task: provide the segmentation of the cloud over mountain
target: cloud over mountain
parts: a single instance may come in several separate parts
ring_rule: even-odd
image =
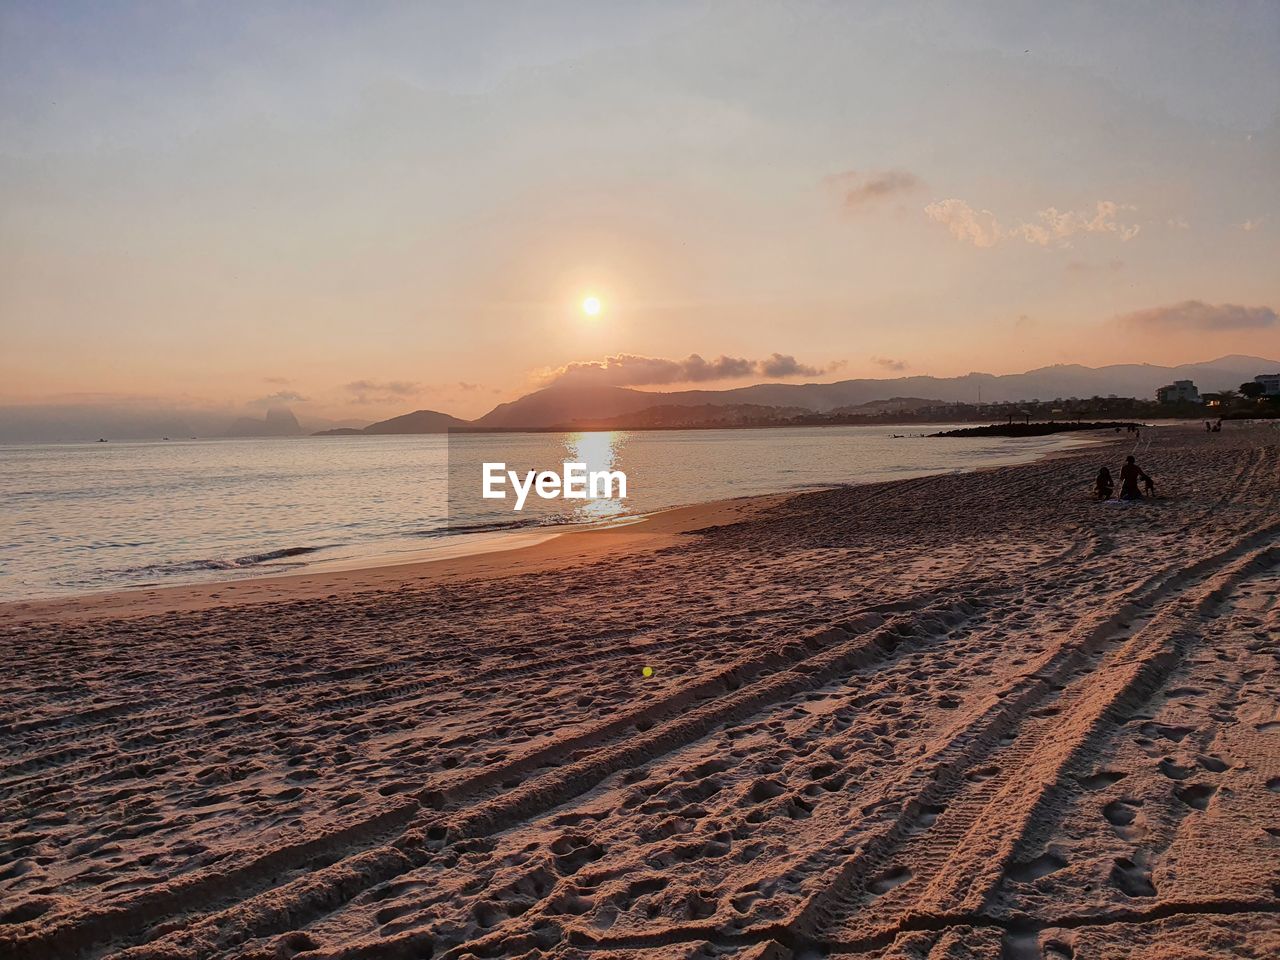
[[[415,381],[382,381],[367,379],[361,379],[345,384],[344,389],[352,395],[352,402],[358,404],[373,404],[414,397],[423,391],[423,385]]]
[[[1188,300],[1176,304],[1154,307],[1129,313],[1116,318],[1121,325],[1153,332],[1162,331],[1216,331],[1270,328],[1280,322],[1275,310],[1267,306],[1247,307],[1235,304],[1208,304],[1198,300]]]
[[[614,386],[632,386],[703,382],[732,379],[755,375],[778,379],[792,377],[821,375],[825,369],[798,362],[795,357],[775,352],[765,359],[750,359],[722,355],[710,361],[695,353],[681,360],[624,354],[610,356],[600,360],[573,362],[550,372],[545,378],[549,383],[580,382]]]
[[[249,402],[251,406],[266,407],[296,402],[306,402],[310,399],[296,390],[285,389]]]

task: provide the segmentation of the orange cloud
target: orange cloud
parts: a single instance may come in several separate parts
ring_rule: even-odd
[[[774,352],[767,358],[756,360],[723,356],[708,361],[696,353],[682,360],[626,355],[609,356],[601,360],[572,362],[548,373],[545,378],[552,383],[574,380],[620,386],[631,386],[702,382],[740,378],[753,375],[775,378],[821,375],[825,369],[798,362],[795,357]]]

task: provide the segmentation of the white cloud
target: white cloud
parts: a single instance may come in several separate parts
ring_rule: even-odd
[[[1117,235],[1122,241],[1129,241],[1140,232],[1140,225],[1120,223],[1117,218],[1121,212],[1134,210],[1133,205],[1121,205],[1111,201],[1098,201],[1093,211],[1059,211],[1054,206],[1038,212],[1039,223],[1022,223],[1011,232],[1030,243],[1042,246],[1070,247],[1073,235],[1084,233],[1109,233]]]
[[[957,239],[972,243],[978,247],[993,247],[1004,235],[1004,231],[990,210],[977,211],[961,199],[951,198],[931,203],[925,207],[925,213],[933,220],[946,226]]]
[[[1066,248],[1072,246],[1072,238],[1080,234],[1112,234],[1123,242],[1133,239],[1140,231],[1140,225],[1120,222],[1119,215],[1137,209],[1131,205],[1106,200],[1098,201],[1093,210],[1077,211],[1060,211],[1055,206],[1038,211],[1036,222],[1020,222],[1010,228],[1004,227],[990,210],[976,210],[963,200],[951,198],[926,205],[925,212],[931,219],[946,226],[957,239],[982,247],[992,247],[1005,238],[1018,238],[1037,246]]]

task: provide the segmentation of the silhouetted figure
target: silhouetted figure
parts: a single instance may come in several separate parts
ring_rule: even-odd
[[[1126,462],[1120,473],[1121,485],[1120,500],[1135,500],[1144,498],[1138,487],[1139,480],[1150,483],[1150,479],[1137,465],[1133,455],[1126,456]]]
[[[1205,425],[1206,432],[1212,432],[1212,426],[1209,421],[1205,421],[1204,425]]]
[[[1099,471],[1095,481],[1095,493],[1098,500],[1107,500],[1111,498],[1114,488],[1114,483],[1108,468],[1103,466]]]

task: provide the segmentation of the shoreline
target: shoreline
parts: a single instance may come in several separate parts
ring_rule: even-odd
[[[825,485],[668,507],[600,527],[580,526],[566,530],[536,528],[507,532],[490,546],[474,543],[458,544],[456,552],[442,549],[379,555],[319,561],[302,570],[248,575],[239,578],[113,588],[66,595],[0,601],[0,624],[33,621],[58,621],[96,616],[137,617],[226,606],[331,598],[336,594],[388,591],[419,583],[498,578],[555,569],[617,553],[659,549],[676,544],[681,533],[737,522],[773,504],[820,491],[909,483],[919,479],[1000,470],[1080,455],[1088,446],[1121,442],[1107,430],[1063,437],[1067,444],[1019,463],[985,465],[959,470],[952,469],[887,480]]]
[[[99,616],[129,618],[218,607],[324,599],[339,595],[389,591],[420,583],[494,579],[561,568],[616,553],[658,549],[678,543],[679,534],[738,521],[760,509],[805,492],[794,492],[745,497],[661,510],[619,527],[550,532],[520,531],[508,535],[512,542],[524,537],[536,541],[435,559],[415,559],[337,569],[322,569],[221,580],[104,591],[71,596],[0,602],[0,624],[35,621],[50,622]]]
[[[1042,453],[1022,463],[979,466],[962,470],[948,470],[889,480],[837,484],[731,498],[665,508],[606,527],[580,527],[568,530],[527,529],[503,534],[503,544],[477,550],[461,544],[466,551],[443,556],[414,555],[378,562],[366,557],[319,562],[306,570],[245,576],[241,578],[119,588],[26,600],[0,601],[0,623],[38,620],[56,621],[101,615],[137,617],[214,607],[330,598],[333,594],[386,591],[426,582],[500,578],[564,567],[613,553],[658,549],[676,544],[681,534],[735,522],[776,503],[820,491],[910,483],[921,478],[980,473],[1077,456],[1088,446],[1122,442],[1110,434],[1073,436],[1069,445]]]

